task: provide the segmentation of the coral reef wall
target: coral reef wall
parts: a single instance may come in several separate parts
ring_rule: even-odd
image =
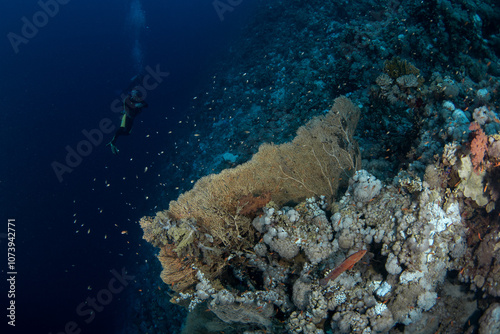
[[[197,118],[197,132],[182,146],[170,177],[200,181],[155,216],[141,219],[145,239],[159,250],[158,258],[163,266],[162,279],[173,291],[172,302],[186,307],[191,315],[185,331],[239,333],[348,333],[352,332],[429,333],[490,332],[500,326],[497,316],[500,291],[500,210],[500,120],[498,116],[500,76],[500,12],[496,1],[274,1],[263,3],[255,21],[222,63],[205,90],[193,103],[192,110],[204,110]],[[331,100],[343,93],[350,98],[338,97],[329,112]],[[193,322],[201,312],[204,324]]]
[[[309,196],[328,195],[327,202],[332,203],[340,183],[346,185],[349,178],[360,165],[359,147],[352,137],[359,117],[359,109],[347,98],[339,97],[326,115],[315,118],[297,131],[297,136],[292,142],[279,145],[263,144],[250,161],[231,169],[201,178],[195,185],[193,189],[181,195],[176,201],[171,201],[168,211],[158,213],[155,218],[147,217],[140,221],[145,233],[144,238],[161,249],[160,258],[164,267],[162,275],[165,282],[169,284],[176,283],[181,291],[194,277],[193,272],[189,266],[181,264],[181,260],[202,269],[212,279],[217,278],[225,268],[225,263],[220,262],[220,256],[229,256],[235,251],[251,249],[254,245],[255,233],[250,221],[262,207],[270,201],[278,205],[293,202],[297,203]]]

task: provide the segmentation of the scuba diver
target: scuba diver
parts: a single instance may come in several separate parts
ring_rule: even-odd
[[[121,124],[119,128],[115,133],[111,141],[106,145],[111,147],[112,153],[116,155],[119,151],[115,144],[118,137],[124,135],[129,135],[131,131],[135,117],[142,112],[142,109],[148,107],[148,104],[140,98],[139,93],[139,88],[135,87],[126,97],[123,102],[123,107]]]

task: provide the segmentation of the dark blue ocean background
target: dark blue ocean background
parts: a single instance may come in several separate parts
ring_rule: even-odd
[[[196,92],[210,80],[210,67],[227,54],[228,48],[254,13],[255,2],[246,0],[221,21],[209,0],[167,1],[144,0],[68,1],[26,42],[13,46],[7,34],[21,35],[24,17],[30,21],[42,7],[34,0],[0,2],[0,31],[3,35],[0,45],[0,138],[1,264],[1,333],[61,333],[73,321],[83,333],[120,333],[126,319],[132,317],[136,297],[159,281],[159,265],[154,263],[153,250],[142,241],[142,231],[137,223],[140,218],[163,208],[178,195],[174,188],[185,184],[162,173],[167,162],[175,154],[175,144],[193,131],[194,124],[189,123],[190,104]],[[70,173],[63,173],[61,183],[53,169],[53,162],[65,163],[68,145],[74,150],[85,137],[81,131],[97,129],[102,119],[109,118],[118,127],[120,116],[112,111],[111,104],[138,71],[147,66],[171,73],[157,88],[147,93],[149,108],[137,118],[131,136],[119,138],[120,156],[113,156],[105,145],[113,135],[108,133]],[[136,278],[87,323],[90,315],[78,316],[77,307],[89,297],[94,298],[113,278],[112,269],[121,273],[123,268]],[[7,243],[6,236],[8,219],[15,219],[16,327],[7,326]]]

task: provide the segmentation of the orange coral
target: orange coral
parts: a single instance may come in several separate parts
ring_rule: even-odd
[[[470,148],[471,150],[471,159],[474,169],[475,174],[481,174],[483,167],[483,162],[485,154],[487,150],[487,146],[488,142],[487,137],[477,122],[472,122],[469,127],[469,130],[473,131],[473,137]]]

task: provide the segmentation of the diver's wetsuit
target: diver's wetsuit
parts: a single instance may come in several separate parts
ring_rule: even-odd
[[[134,118],[141,112],[143,108],[148,107],[148,104],[144,101],[133,101],[130,96],[126,96],[128,97],[124,100],[124,115],[123,115],[120,127],[115,133],[114,137],[110,142],[110,144],[114,145],[118,137],[124,135],[129,135],[133,125]]]

